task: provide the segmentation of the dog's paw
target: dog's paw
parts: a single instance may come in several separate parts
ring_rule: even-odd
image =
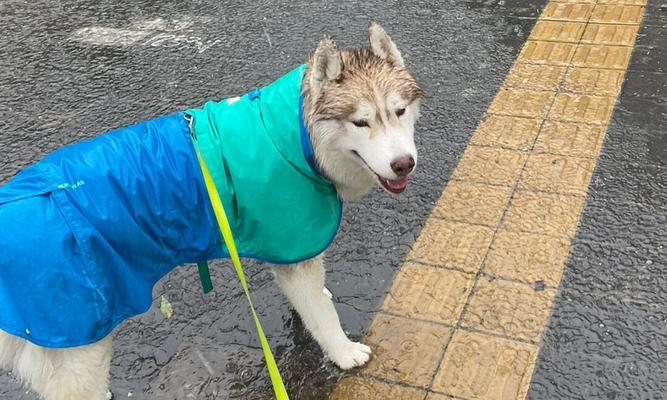
[[[333,294],[325,287],[323,289],[323,293],[327,298],[331,299],[333,298]]]
[[[344,345],[329,354],[329,356],[335,364],[344,370],[362,366],[369,360],[372,351],[370,347],[358,342],[347,341]]]

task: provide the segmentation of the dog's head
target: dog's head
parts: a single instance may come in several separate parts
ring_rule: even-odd
[[[352,198],[366,193],[376,183],[391,193],[400,193],[406,188],[407,180],[417,163],[417,153],[414,141],[414,125],[419,115],[419,105],[423,92],[416,80],[405,66],[403,59],[395,44],[380,25],[372,22],[369,27],[369,47],[347,50],[338,50],[333,40],[327,36],[322,39],[309,61],[304,81],[304,113],[312,138],[317,160],[324,172],[336,185],[342,198]]]

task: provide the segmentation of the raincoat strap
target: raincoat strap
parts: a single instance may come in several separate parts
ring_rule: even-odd
[[[249,289],[235,244],[230,226],[216,187],[197,145],[195,141],[193,141],[208,193],[218,224],[219,228],[245,294],[250,307],[264,355],[275,395],[277,400],[289,400],[289,398],[274,358],[251,299]]]
[[[199,276],[202,286],[203,291],[205,294],[210,292],[213,288],[212,282],[208,266],[208,262],[204,261],[197,264],[198,268]]]

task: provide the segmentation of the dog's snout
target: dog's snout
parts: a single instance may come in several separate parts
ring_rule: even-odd
[[[404,177],[408,175],[414,169],[415,163],[414,158],[410,155],[405,155],[397,158],[392,161],[390,165],[393,171],[400,177]]]

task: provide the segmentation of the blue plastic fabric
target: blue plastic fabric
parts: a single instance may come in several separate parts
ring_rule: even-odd
[[[0,329],[45,347],[69,347],[92,343],[106,336],[123,320],[146,311],[150,307],[153,287],[158,280],[178,265],[221,257],[221,241],[193,148],[184,114],[177,113],[105,134],[97,138],[60,149],[20,173],[0,188]]]

